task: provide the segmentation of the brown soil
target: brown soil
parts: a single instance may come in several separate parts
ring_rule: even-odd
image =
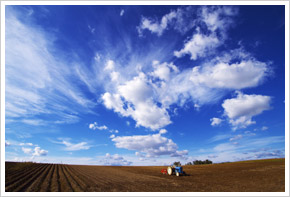
[[[15,192],[19,191],[32,192],[48,192],[52,191],[69,192],[165,192],[285,192],[285,159],[272,159],[270,160],[260,160],[240,162],[206,165],[182,166],[187,175],[178,177],[174,176],[164,175],[159,171],[166,167],[158,166],[97,166],[75,165],[51,164],[41,164],[26,162],[27,163],[5,162],[5,188],[6,192]]]

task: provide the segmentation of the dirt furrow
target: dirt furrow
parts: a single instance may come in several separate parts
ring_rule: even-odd
[[[24,169],[19,171],[19,175],[15,174],[15,176],[12,176],[5,180],[5,186],[7,187],[12,184],[14,184],[14,183],[19,181],[19,182],[28,175],[35,172],[36,171],[37,171],[44,167],[43,166],[42,164],[36,164],[38,165],[31,166],[31,168],[26,171]]]
[[[55,168],[55,164],[51,164],[51,167],[47,175],[43,180],[41,185],[39,191],[44,192],[50,192],[51,182],[52,178]]]
[[[89,191],[90,192],[95,190],[91,190],[92,186],[93,185],[94,185],[92,180],[87,177],[87,176],[80,172],[78,168],[75,166],[68,166],[69,170],[70,170],[71,174],[73,174],[78,181],[78,184],[79,182],[81,186],[82,184],[82,188],[85,188],[85,191]]]
[[[50,186],[50,187],[49,191],[53,192],[57,192],[61,191],[59,180],[58,169],[58,164],[54,164],[54,170],[51,180],[49,180]]]
[[[23,178],[23,179],[16,182],[14,182],[16,183],[11,185],[7,187],[6,186],[6,191],[25,191],[25,190],[29,185],[33,183],[33,182],[36,178],[37,177],[42,173],[43,173],[48,166],[47,164],[41,164],[39,164],[44,166],[40,169],[40,170],[35,173],[32,172],[32,173]]]
[[[91,173],[92,171],[87,172],[88,169],[80,167],[81,168],[77,168],[79,172],[83,177],[87,177],[87,183],[92,183],[89,189],[93,191],[104,191],[104,188],[108,188],[108,187],[110,183],[106,181],[104,181],[105,179],[99,175],[94,174],[96,173]]]
[[[21,172],[25,171],[25,172],[36,167],[37,166],[39,166],[39,164],[31,163],[27,164],[26,163],[25,167],[19,169],[15,169],[15,167],[11,167],[11,169],[7,169],[5,165],[5,173],[6,177],[10,177],[19,176],[17,175],[21,174]]]
[[[59,180],[62,193],[63,192],[72,192],[74,191],[70,183],[65,175],[63,171],[63,165],[61,164],[57,165],[59,166]]]
[[[70,182],[71,185],[74,191],[78,192],[85,191],[85,189],[81,185],[76,179],[75,176],[75,174],[71,173],[72,172],[68,170],[68,165],[63,165],[63,167],[64,173]]]
[[[48,165],[43,173],[38,176],[33,182],[25,191],[29,192],[36,191],[40,191],[40,187],[46,177],[51,169],[52,169],[52,165]]]

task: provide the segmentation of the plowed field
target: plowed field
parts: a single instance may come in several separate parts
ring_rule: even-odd
[[[5,186],[6,192],[129,192],[224,192],[274,192],[285,192],[285,159],[272,159],[270,160],[261,160],[208,165],[188,166],[183,167],[188,175],[179,177],[166,175],[161,174],[162,166],[144,166],[140,167],[130,166],[97,166],[75,165],[51,164],[24,163],[16,162],[5,162]]]

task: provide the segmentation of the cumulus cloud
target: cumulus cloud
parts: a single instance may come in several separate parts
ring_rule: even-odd
[[[45,150],[40,148],[41,147],[35,147],[34,149],[33,156],[43,156],[47,155],[48,151]]]
[[[161,136],[161,134],[155,134],[151,135],[144,135],[124,136],[120,137],[120,136],[113,138],[112,141],[115,142],[115,146],[118,148],[123,148],[136,151],[141,152],[146,154],[146,157],[154,157],[164,155],[169,155],[173,157],[183,157],[188,154],[187,150],[178,151],[178,147],[172,140],[165,137]]]
[[[152,32],[152,33],[156,33],[159,37],[160,36],[162,35],[164,30],[166,29],[173,19],[177,17],[177,15],[175,11],[173,11],[163,16],[160,22],[153,19],[145,18],[147,17],[142,17],[140,24],[137,28],[138,31],[140,36],[142,36],[142,31],[146,29]]]
[[[46,156],[48,152],[47,150],[41,149],[41,148],[37,146],[38,147],[33,148],[35,149],[22,147],[22,151],[26,154],[31,154],[33,156]]]
[[[183,49],[182,49],[179,51],[174,51],[174,55],[179,58],[186,54],[189,54],[191,59],[194,60],[195,60],[199,57],[203,57],[207,54],[212,51],[212,49],[217,47],[220,43],[218,39],[215,35],[209,35],[209,36],[198,33],[196,34],[194,34],[190,40],[185,43]]]
[[[226,32],[228,28],[233,22],[231,18],[237,14],[238,10],[230,6],[202,6],[198,12],[200,13],[195,20],[195,24],[199,24],[202,23],[206,26],[209,33],[204,33],[207,31],[203,30],[203,25],[198,25],[195,32],[193,33],[192,38],[184,43],[184,47],[178,51],[174,51],[174,55],[179,58],[187,54],[190,55],[190,59],[195,60],[200,57],[208,56],[210,54],[214,52],[217,47],[224,43],[226,36]]]
[[[153,65],[154,71],[150,74],[153,76],[162,80],[166,81],[170,80],[172,74],[180,72],[179,71],[179,70],[173,63],[169,63],[169,64],[165,62],[161,64],[160,63],[159,61],[153,61],[152,67]]]
[[[229,119],[230,124],[232,125],[234,129],[241,128],[245,128],[250,125],[255,123],[256,122],[252,120],[252,117],[261,114],[264,110],[269,110],[270,108],[271,97],[267,96],[259,95],[254,95],[256,94],[250,95],[244,94],[241,92],[237,91],[237,96],[236,98],[228,99],[225,100],[222,105],[225,114]]]
[[[167,133],[167,130],[166,129],[162,129],[158,132],[161,134],[163,134]]]
[[[210,120],[211,122],[211,126],[216,126],[220,125],[223,120],[219,118],[213,117],[215,118],[211,118]]]
[[[124,157],[118,154],[110,155],[112,154],[106,153],[105,158],[105,159],[101,161],[104,165],[121,166],[127,166],[132,164],[132,162],[125,159],[124,158]]]
[[[106,125],[98,126],[98,123],[96,122],[89,124],[89,128],[93,130],[97,130],[95,129],[102,130],[108,130],[108,127]]]
[[[150,128],[154,130],[158,129],[171,123],[168,113],[165,109],[157,106],[154,102],[152,97],[153,93],[149,83],[145,74],[140,72],[139,75],[121,85],[117,86],[117,93],[113,94],[106,92],[102,97],[104,104],[108,109],[112,109],[117,112],[126,117],[131,116],[136,122],[136,126],[142,126]]]
[[[224,33],[229,27],[229,26],[233,25],[233,20],[232,18],[238,14],[239,10],[237,7],[229,6],[203,6],[201,9],[200,15],[199,16],[204,23],[205,23],[207,27],[211,32],[215,32],[220,31],[217,33]]]
[[[255,60],[245,60],[238,63],[233,63],[233,64],[221,62],[213,65],[212,64],[206,65],[202,67],[198,66],[193,68],[192,71],[191,80],[194,84],[199,85],[204,85],[211,88],[241,89],[248,87],[255,87],[261,83],[268,74],[269,68],[266,63]]]

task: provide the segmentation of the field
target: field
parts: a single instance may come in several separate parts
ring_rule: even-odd
[[[140,167],[134,166],[95,166],[75,165],[53,164],[48,164],[5,162],[5,188],[6,192],[95,192],[285,192],[285,159],[272,159],[270,160],[262,160],[239,162],[218,164],[206,165],[184,166],[184,170],[189,175],[180,177],[165,175],[161,174],[162,166],[144,166]]]

